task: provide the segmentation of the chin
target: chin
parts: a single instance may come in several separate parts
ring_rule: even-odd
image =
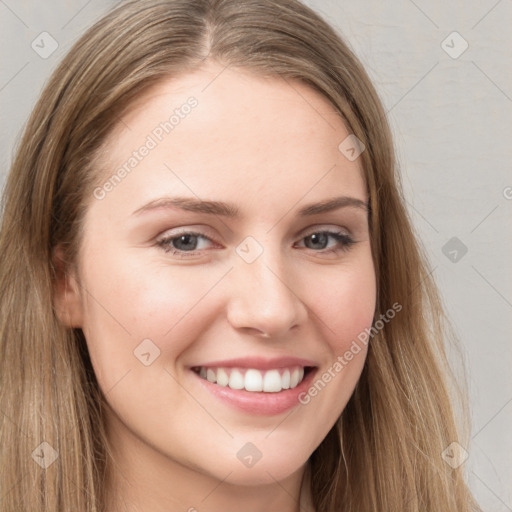
[[[261,458],[250,461],[244,462],[244,452],[232,459],[233,463],[222,464],[222,469],[217,465],[212,465],[215,469],[215,478],[222,480],[229,474],[229,476],[226,481],[233,485],[252,486],[274,484],[278,481],[283,481],[304,467],[308,460],[310,455],[309,453],[300,454],[296,448],[292,451],[287,447],[281,445],[281,448],[277,447],[274,449],[268,448],[270,453],[262,450]],[[225,461],[229,460],[226,455]]]

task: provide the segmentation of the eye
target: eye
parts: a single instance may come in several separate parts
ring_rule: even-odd
[[[342,232],[325,230],[312,233],[306,236],[301,240],[308,249],[312,249],[316,252],[331,253],[348,250],[355,242],[351,236]]]
[[[202,234],[194,232],[184,232],[174,236],[170,236],[160,239],[157,243],[158,246],[163,248],[165,252],[169,252],[173,254],[186,257],[187,253],[195,256],[196,252],[207,248],[208,244],[213,242],[209,238]]]
[[[186,231],[172,236],[167,236],[157,241],[157,245],[163,249],[166,253],[170,253],[176,256],[185,258],[188,257],[197,256],[202,250],[207,249],[210,245],[214,243],[209,237],[200,233],[190,231]],[[305,248],[324,254],[346,251],[355,243],[351,236],[343,232],[323,230],[311,233],[300,240],[304,243]]]

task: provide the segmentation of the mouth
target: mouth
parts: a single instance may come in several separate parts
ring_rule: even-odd
[[[291,356],[278,357],[269,359],[264,357],[252,356],[225,360],[218,360],[189,367],[196,383],[210,396],[231,408],[243,413],[258,416],[269,416],[281,414],[301,404],[300,396],[306,392],[314,379],[319,367],[315,361]]]
[[[243,390],[254,393],[279,393],[283,391],[297,388],[304,380],[315,368],[311,366],[303,366],[296,365],[287,367],[265,369],[265,370],[255,368],[211,366],[199,366],[191,368],[200,378],[220,387],[227,388],[234,390]]]

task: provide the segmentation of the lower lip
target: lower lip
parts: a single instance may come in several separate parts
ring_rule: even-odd
[[[314,376],[317,369],[311,369],[298,386],[294,388],[273,393],[265,392],[251,392],[244,390],[237,390],[227,387],[220,386],[200,377],[196,372],[192,371],[194,375],[211,394],[223,402],[232,407],[250,414],[259,415],[276,415],[284,412],[300,404],[298,396],[307,391]]]

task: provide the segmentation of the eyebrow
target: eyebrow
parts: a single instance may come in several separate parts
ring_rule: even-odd
[[[178,208],[187,211],[216,215],[229,218],[236,219],[241,217],[240,211],[237,206],[232,203],[218,201],[202,200],[186,197],[163,197],[152,201],[134,211],[131,215],[139,215],[145,212],[152,211],[158,209],[167,209]],[[340,196],[304,206],[298,211],[298,215],[302,217],[314,215],[348,207],[361,209],[369,213],[369,207],[368,203],[354,197]]]

